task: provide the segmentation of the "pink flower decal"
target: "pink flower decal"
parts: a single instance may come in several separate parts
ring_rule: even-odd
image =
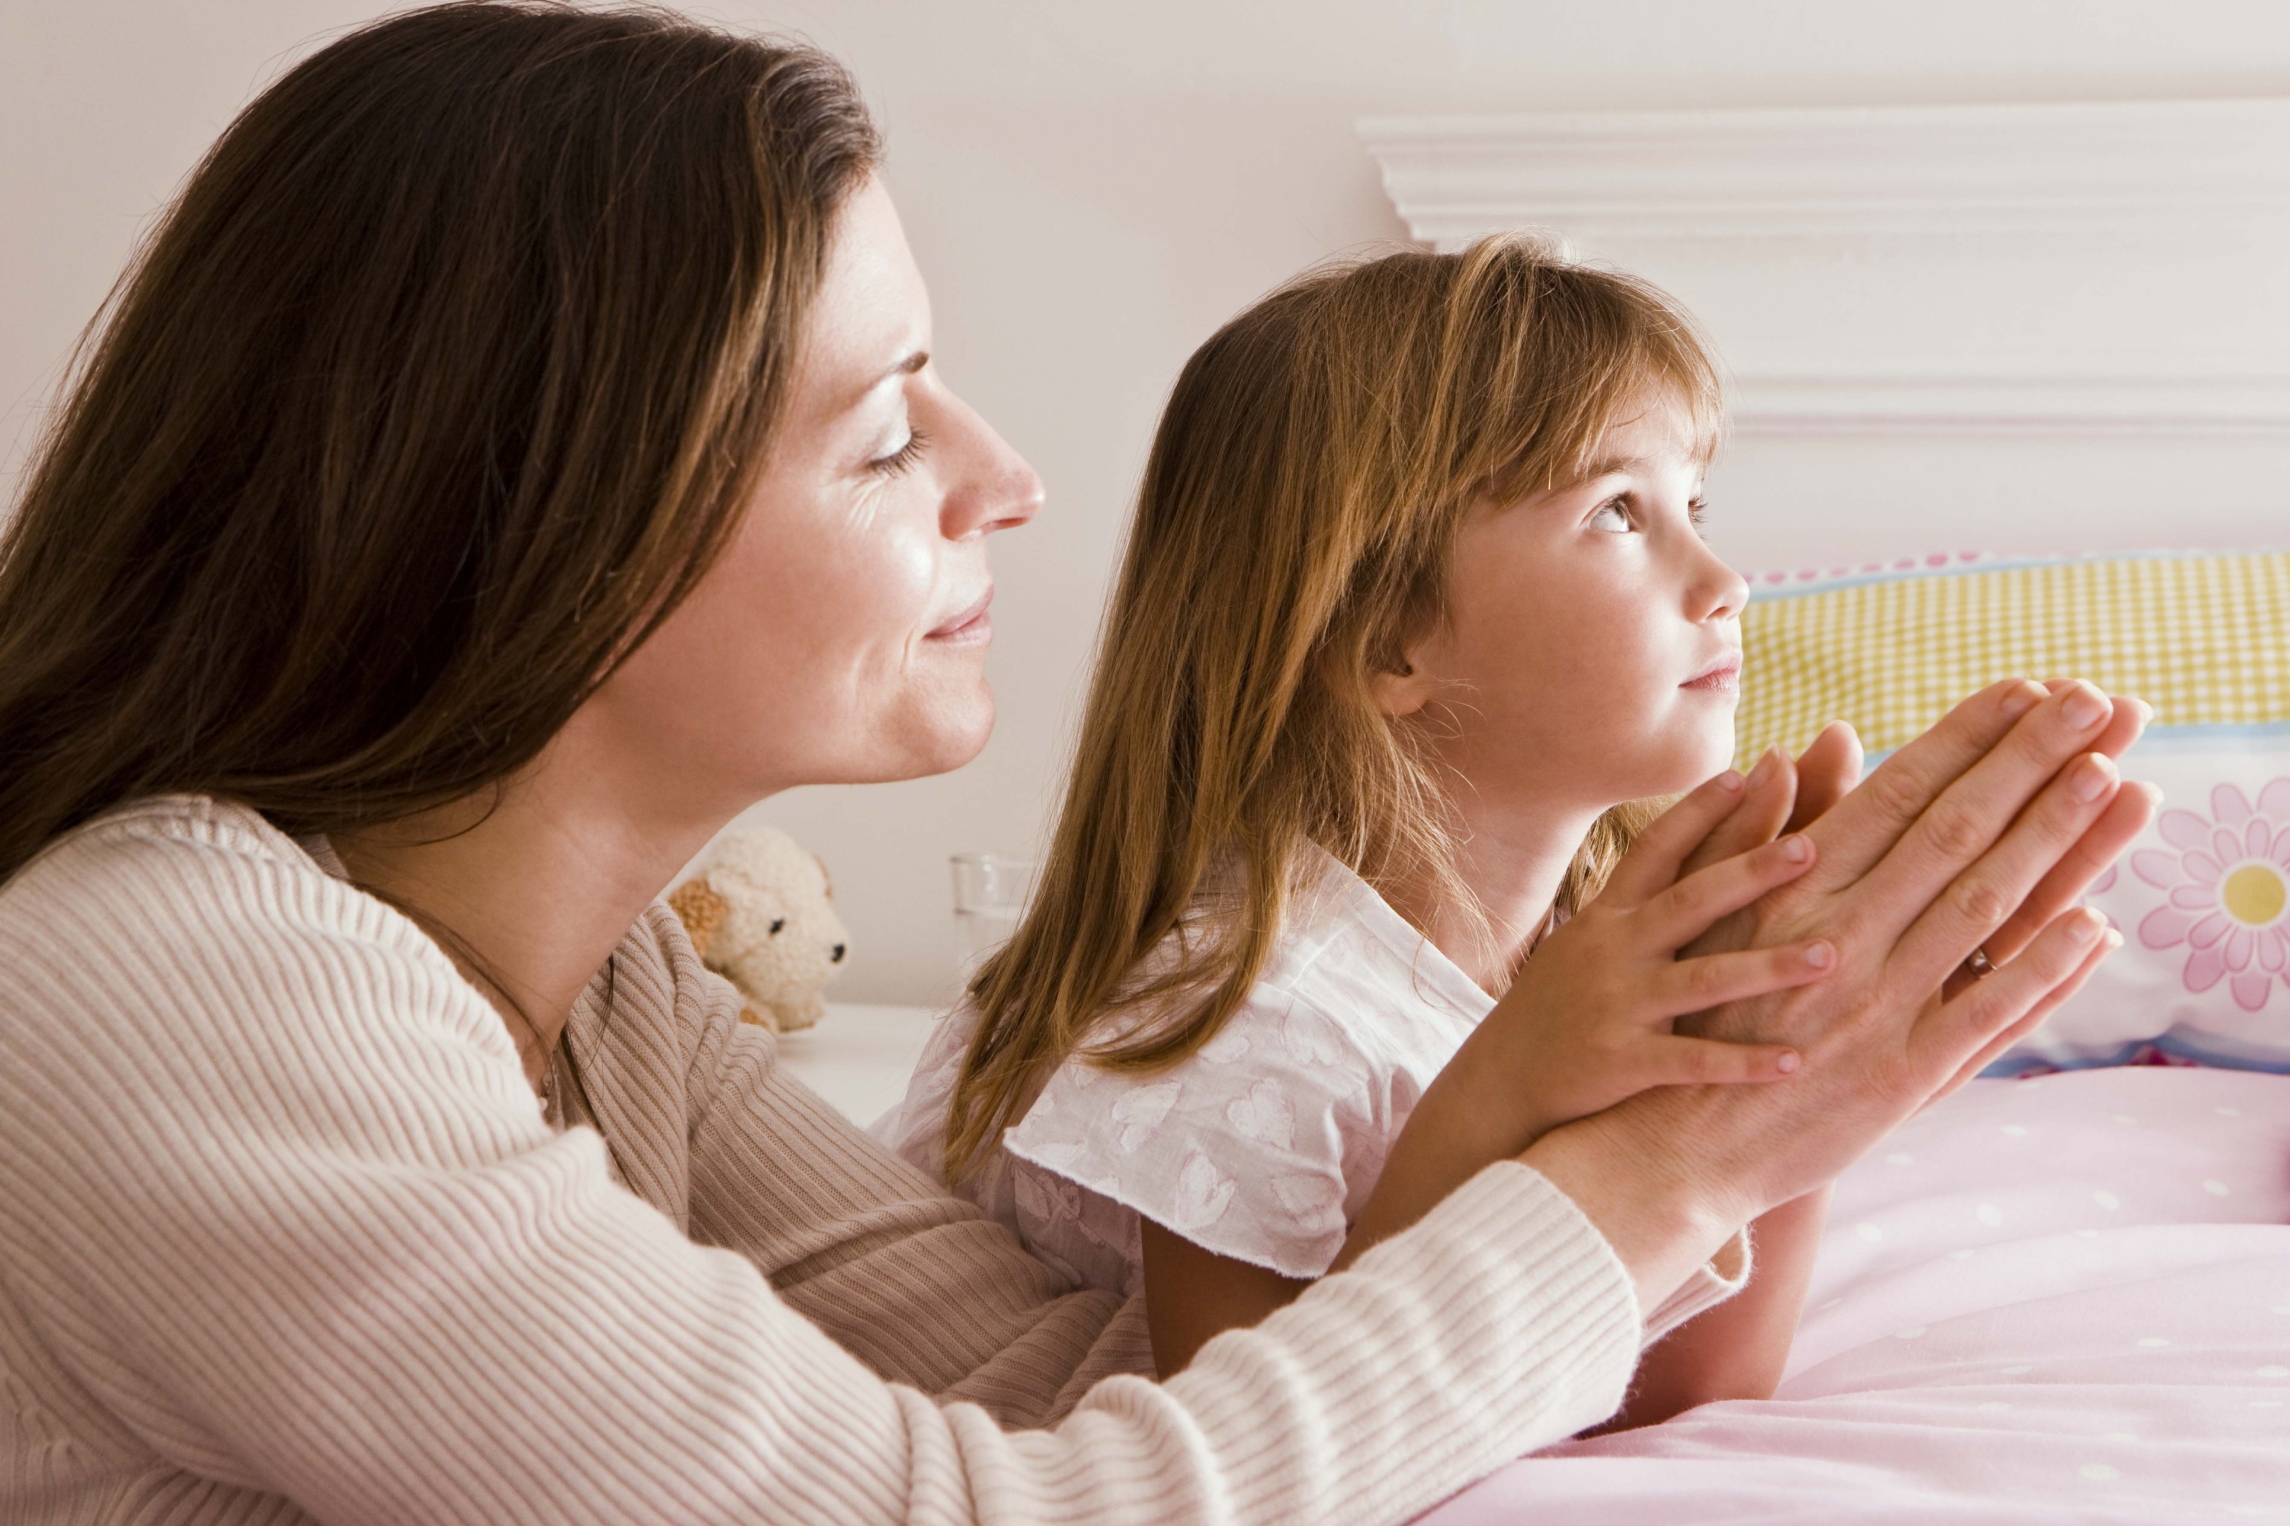
[[[2119,878],[2118,864],[2110,863],[2085,891],[2079,901],[2080,905],[2091,906],[2095,898],[2102,896],[2114,888]],[[2099,908],[2110,929],[2121,932],[2121,927],[2114,915],[2103,908]]]
[[[2167,900],[2141,920],[2138,937],[2149,949],[2189,948],[2182,978],[2188,991],[2201,994],[2225,979],[2238,1005],[2249,1012],[2265,1007],[2277,980],[2290,984],[2290,826],[2290,776],[2266,784],[2255,807],[2235,785],[2221,784],[2212,791],[2210,818],[2182,809],[2165,810],[2156,825],[2169,850],[2143,850],[2132,855],[2131,868],[2140,880],[2167,893]]]

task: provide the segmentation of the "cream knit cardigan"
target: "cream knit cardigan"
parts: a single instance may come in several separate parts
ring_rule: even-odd
[[[1570,1201],[1523,1165],[1491,1166],[1421,1223],[1254,1329],[1223,1335],[1169,1383],[1153,1384],[1140,1307],[1064,1285],[990,1222],[888,1153],[789,1077],[664,908],[648,910],[571,1016],[567,1034],[588,1127],[550,1126],[497,1015],[412,922],[340,879],[250,809],[178,795],[120,809],[67,835],[0,887],[0,1519],[9,1523],[538,1522],[1401,1521],[1510,1458],[1602,1418],[1617,1405],[1639,1349],[1641,1320],[1624,1268]]]

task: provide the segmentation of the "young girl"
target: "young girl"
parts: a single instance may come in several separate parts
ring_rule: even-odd
[[[1302,277],[1232,321],[1190,360],[1162,419],[1109,617],[1062,819],[1026,920],[935,1034],[889,1130],[892,1144],[1014,1227],[1031,1250],[1084,1283],[1145,1296],[1155,1356],[1168,1376],[1219,1330],[1254,1322],[1406,1217],[1444,1151],[1404,1129],[1417,1102],[1507,991],[1518,1083],[1552,1127],[1660,1082],[1783,1078],[1794,1055],[1672,1036],[1671,1021],[1731,996],[1819,979],[1825,946],[1678,960],[1690,939],[1810,858],[1793,837],[1679,883],[1665,934],[1627,958],[1619,928],[1679,878],[1693,837],[1731,808],[1704,861],[1769,840],[1790,813],[1797,772],[1777,755],[1746,782],[1723,775],[1679,808],[1696,823],[1623,860],[1648,801],[1706,780],[1732,753],[1743,583],[1702,542],[1700,484],[1719,426],[1718,375],[1688,319],[1643,282],[1563,262],[1522,239],[1495,239],[1457,256],[1409,252]],[[1642,1370],[1632,1423],[1721,1396],[1769,1396],[1793,1330],[1822,1205],[1803,1200],[1759,1224],[1757,1289],[1662,1347]],[[1738,1289],[1749,1267],[1742,1244],[1648,1322],[1652,1338]],[[1849,733],[1825,740],[1824,775],[1850,774]]]

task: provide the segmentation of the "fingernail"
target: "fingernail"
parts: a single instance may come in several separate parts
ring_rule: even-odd
[[[1720,788],[1728,792],[1738,792],[1744,788],[1743,776],[1737,771],[1728,769],[1716,777],[1715,781]]]
[[[2023,682],[2004,697],[2001,703],[2002,714],[2008,719],[2016,719],[2049,695],[2048,691],[2041,685],[2029,679]]]
[[[1803,960],[1808,967],[1819,969],[1829,968],[1835,961],[1835,951],[1833,946],[1823,941],[1816,941],[1803,949]]]
[[[2115,776],[2115,768],[2111,761],[2099,754],[2086,754],[2076,765],[2068,781],[2069,794],[2079,803],[2090,804],[2106,792]]]
[[[2162,787],[2150,781],[2140,781],[2137,787],[2145,793],[2153,805],[2159,806],[2166,797]]]
[[[1748,784],[1753,788],[1762,784],[1772,773],[1775,765],[1776,749],[1769,748],[1762,756],[1749,775]]]
[[[1778,1071],[1785,1074],[1794,1072],[1801,1065],[1801,1058],[1795,1051],[1788,1051],[1777,1057],[1775,1067]]]
[[[2151,721],[2155,713],[2154,708],[2147,702],[2142,699],[2135,699],[2131,702],[2138,706],[2140,720],[2143,725]]]
[[[2079,683],[2066,692],[2061,713],[2071,728],[2079,731],[2091,728],[2107,713],[2108,705],[2104,698],[2086,684]]]
[[[2118,930],[2110,927],[2106,935],[2106,943],[2110,950],[2119,949],[2125,944],[2124,935]]]
[[[1793,834],[1782,840],[1782,855],[1788,863],[1804,863],[1812,857],[1812,846],[1802,834]]]
[[[2103,915],[2094,909],[2086,907],[2078,914],[2070,929],[2070,935],[2075,944],[2082,945],[2094,942],[2107,927]]]

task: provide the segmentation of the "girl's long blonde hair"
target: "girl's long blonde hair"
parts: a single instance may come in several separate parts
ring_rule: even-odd
[[[1688,316],[1645,282],[1562,260],[1533,240],[1492,237],[1457,255],[1408,251],[1305,274],[1232,320],[1193,355],[1177,382],[1154,443],[1104,632],[1060,822],[1026,917],[968,988],[981,1017],[949,1109],[948,1177],[965,1176],[1060,1063],[1077,1053],[1113,1070],[1150,1070],[1176,1063],[1206,1043],[1244,999],[1268,959],[1314,842],[1376,886],[1426,885],[1457,906],[1476,906],[1455,871],[1455,812],[1419,725],[1380,712],[1370,682],[1441,618],[1449,552],[1462,516],[1474,501],[1508,502],[1583,477],[1606,430],[1651,404],[1682,407],[1707,450],[1721,421],[1719,374]],[[1564,916],[1592,896],[1646,812],[1626,805],[1603,816],[1571,865],[1556,910]]]

